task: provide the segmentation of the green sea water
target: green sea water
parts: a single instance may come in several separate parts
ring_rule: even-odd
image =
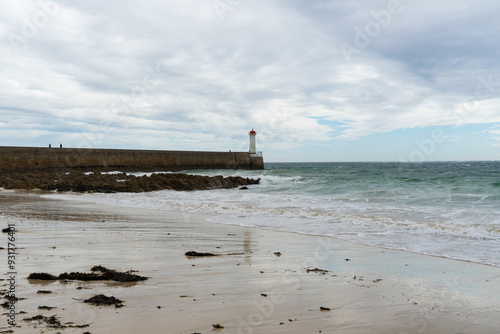
[[[228,189],[184,192],[164,191],[136,194],[90,194],[79,196],[81,200],[102,202],[114,205],[210,214],[215,223],[241,225],[274,230],[335,237],[359,243],[500,266],[500,162],[479,162],[357,163],[265,163],[265,170],[224,170],[186,171],[193,174],[214,175],[236,175],[261,179],[260,185],[250,185],[248,190]]]

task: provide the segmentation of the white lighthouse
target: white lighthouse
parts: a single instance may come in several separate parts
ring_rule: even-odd
[[[256,131],[255,131],[252,129],[249,133],[249,143],[250,141],[249,148],[249,153],[252,154],[256,154]]]

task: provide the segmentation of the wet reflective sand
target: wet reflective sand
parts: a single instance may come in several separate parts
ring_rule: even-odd
[[[16,304],[17,315],[15,333],[191,333],[212,333],[216,324],[223,326],[220,333],[498,333],[497,318],[500,308],[500,268],[359,245],[340,240],[208,223],[205,216],[151,210],[131,209],[79,203],[75,194],[75,201],[59,201],[40,198],[38,193],[2,191],[0,195],[1,228],[15,222],[17,255],[16,296],[21,299]],[[121,271],[138,270],[137,274],[149,277],[146,281],[129,283],[61,281],[47,282],[25,279],[32,272],[45,272],[55,275],[71,271],[88,272],[94,264]],[[38,314],[46,316],[57,315],[61,323],[77,325],[90,324],[85,328],[50,329],[43,324],[21,320]],[[124,300],[124,307],[96,306],[83,303],[84,299],[100,293]],[[187,251],[210,252],[220,256],[191,258],[184,255]],[[3,273],[8,272],[6,250],[0,250],[0,267]],[[7,315],[2,315],[0,325],[0,331],[8,330]],[[0,289],[8,289],[8,277],[4,275]],[[51,310],[38,310],[39,306],[57,307]],[[7,235],[2,233],[2,247],[7,243]],[[307,268],[329,270],[325,272],[306,271]],[[50,294],[38,294],[38,290],[49,290]],[[319,307],[331,309],[322,312]]]

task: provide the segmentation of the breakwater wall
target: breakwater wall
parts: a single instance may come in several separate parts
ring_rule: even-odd
[[[51,148],[21,147],[0,147],[0,171],[6,172],[38,170],[69,170],[74,169],[104,171],[110,170],[131,171],[176,171],[190,169],[264,169],[263,157],[245,152],[222,152],[188,151],[135,150],[119,149]]]

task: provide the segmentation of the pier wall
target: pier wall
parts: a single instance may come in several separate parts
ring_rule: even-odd
[[[22,171],[50,169],[59,170],[67,170],[74,169],[104,171],[109,170],[134,171],[176,171],[190,169],[264,169],[264,164],[262,156],[256,156],[246,152],[221,152],[187,151],[134,150],[110,149],[43,148],[26,147],[0,147],[0,171]]]

